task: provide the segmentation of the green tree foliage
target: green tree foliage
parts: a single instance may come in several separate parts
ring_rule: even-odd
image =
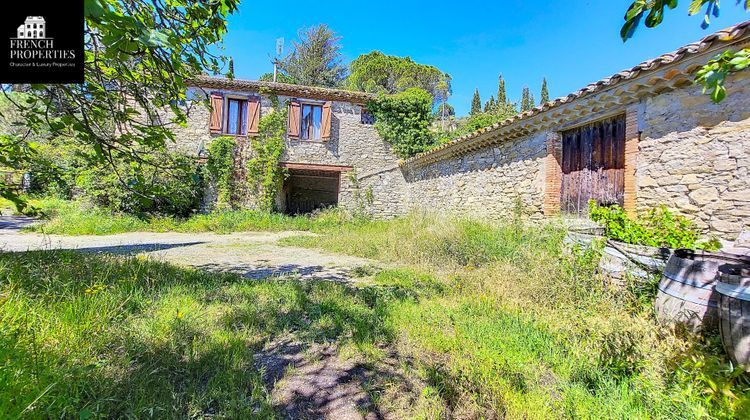
[[[484,108],[484,112],[486,113],[494,111],[496,105],[495,101],[494,96],[490,96],[492,97],[486,102],[485,103]]]
[[[439,118],[443,116],[448,117],[456,116],[455,115],[455,110],[453,106],[447,103],[444,103],[439,105],[435,113],[435,116]]]
[[[85,0],[85,51],[84,64],[85,84],[38,84],[28,86],[28,94],[20,101],[13,100],[14,107],[21,110],[22,124],[31,132],[0,143],[0,154],[3,164],[16,168],[28,163],[28,159],[18,159],[16,148],[20,142],[28,144],[34,136],[47,132],[53,137],[74,137],[79,144],[87,146],[86,156],[94,168],[105,164],[115,169],[122,162],[135,168],[163,167],[174,162],[159,160],[151,151],[164,148],[167,141],[174,141],[171,125],[186,123],[186,111],[179,104],[186,99],[186,82],[192,77],[206,71],[218,73],[225,60],[213,53],[215,45],[220,42],[227,29],[227,17],[237,9],[238,0],[191,0],[171,1],[132,0],[125,2],[114,0]],[[0,185],[0,196],[17,200],[16,192],[5,185]],[[148,175],[120,179],[122,186],[130,187],[132,181],[146,180]],[[154,201],[154,197],[134,194],[134,200]],[[158,111],[166,108],[172,112],[167,116]],[[6,85],[2,91],[8,94]]]
[[[202,196],[202,179],[194,159],[182,155],[160,151],[142,151],[149,159],[142,162],[133,162],[119,161],[113,166],[105,162],[97,166],[87,165],[76,174],[75,188],[97,205],[114,211],[140,215],[158,214],[185,217],[194,212],[199,206]],[[147,163],[156,159],[166,163],[158,166]]]
[[[416,63],[408,57],[401,57],[383,54],[380,50],[358,56],[350,65],[350,74],[347,80],[347,88],[354,90],[375,93],[385,93],[394,94],[413,87],[420,88],[430,93],[437,103],[445,101],[451,93],[451,77],[434,66]]]
[[[390,95],[382,94],[376,99],[369,102],[367,107],[376,117],[375,127],[383,138],[392,145],[394,151],[400,158],[407,158],[431,148],[435,143],[436,139],[430,129],[430,125],[432,121],[432,109],[433,97],[426,91],[419,88],[411,88],[401,92]]]
[[[347,68],[342,62],[340,37],[324,23],[316,26],[301,29],[298,33],[299,40],[292,43],[292,53],[281,62],[281,71],[297,83],[303,85],[329,87],[338,87],[342,85],[347,76]]]
[[[725,98],[727,93],[724,84],[726,77],[731,73],[743,70],[750,66],[750,49],[745,48],[738,51],[728,50],[711,60],[696,73],[695,82],[703,86],[703,92],[710,94],[713,101],[719,103]],[[628,9],[624,18],[625,22],[620,31],[621,38],[626,41],[632,37],[642,21],[649,28],[653,28],[662,23],[666,11],[675,9],[678,5],[678,0],[635,0]],[[704,30],[710,25],[710,18],[719,16],[720,0],[691,0],[688,9],[688,14],[692,16],[701,12],[705,6],[704,16],[701,25]],[[750,0],[737,0],[735,4],[742,4],[745,10],[750,10]]]
[[[277,83],[299,84],[291,76],[282,72],[277,72]],[[271,82],[273,81],[273,73],[270,72],[262,74],[259,78],[260,81]]]
[[[450,78],[449,74],[444,74],[443,79],[436,84],[436,93],[434,96],[434,101],[439,103],[438,111],[437,115],[439,116],[441,122],[441,126],[444,130],[446,119],[455,113],[452,108],[453,107],[448,108],[447,100],[451,93]]]
[[[540,105],[544,104],[550,101],[549,92],[548,90],[546,78],[543,78],[543,79],[540,96]]]
[[[521,107],[521,112],[524,112],[529,110],[533,108],[534,107],[534,103],[528,87],[524,87],[522,92]]]
[[[506,92],[505,82],[503,77],[501,73],[499,76],[498,86],[497,99],[497,103],[502,105],[508,103]]]
[[[436,144],[442,144],[462,136],[470,134],[479,129],[490,126],[517,114],[517,110],[514,104],[503,104],[496,102],[493,110],[489,112],[483,112],[466,117],[458,120],[456,129],[452,131],[443,131],[437,134]]]
[[[474,115],[478,114],[482,112],[482,107],[481,100],[479,94],[478,89],[475,89],[475,91],[472,100],[470,112],[470,115]]]

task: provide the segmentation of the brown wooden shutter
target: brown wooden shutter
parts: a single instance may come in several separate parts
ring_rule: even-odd
[[[222,93],[211,93],[210,102],[211,107],[210,116],[209,129],[211,133],[215,134],[219,134],[222,132],[223,110],[223,101],[224,99]]]
[[[257,96],[248,96],[247,111],[247,135],[257,135],[259,131],[259,125],[261,106],[260,98]]]
[[[288,117],[288,133],[290,138],[297,138],[300,136],[301,120],[301,112],[300,103],[295,100],[291,100],[289,104]]]
[[[331,108],[332,102],[328,101],[322,106],[321,137],[323,139],[329,139],[331,136],[331,125],[332,119]]]

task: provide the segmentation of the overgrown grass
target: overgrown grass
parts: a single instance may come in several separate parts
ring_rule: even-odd
[[[47,221],[31,228],[31,230],[52,234],[75,235],[103,235],[120,233],[145,231],[154,232],[205,232],[226,233],[248,231],[267,231],[298,230],[302,231],[321,230],[338,225],[350,218],[339,210],[326,210],[311,216],[291,216],[275,213],[268,213],[246,210],[216,212],[208,214],[197,214],[185,219],[166,216],[148,216],[138,217],[129,214],[119,213],[93,206],[83,201],[69,201],[49,198],[28,201],[33,205],[43,211]]]
[[[371,276],[370,286],[354,287],[328,283],[300,283],[292,281],[249,281],[233,276],[212,275],[134,259],[123,260],[61,252],[0,255],[0,333],[3,364],[0,371],[0,414],[41,416],[72,417],[85,410],[111,416],[199,416],[209,414],[236,417],[272,415],[270,404],[250,357],[265,341],[288,330],[307,340],[333,342],[354,348],[377,365],[384,346],[395,348],[402,368],[421,379],[422,389],[410,389],[396,378],[375,393],[381,409],[404,418],[747,418],[750,414],[750,381],[740,369],[732,370],[716,339],[704,340],[656,325],[649,307],[626,291],[612,290],[594,274],[595,254],[590,252],[563,253],[563,231],[553,224],[489,223],[460,218],[441,218],[417,213],[391,221],[336,222],[319,229],[320,235],[284,239],[288,245],[313,247],[395,263],[398,269],[359,268],[354,275]]]
[[[413,298],[401,288],[353,287],[327,282],[265,281],[249,280],[233,275],[220,275],[187,270],[138,258],[120,258],[58,251],[0,254],[0,418],[146,417],[171,418],[205,417],[268,418],[276,415],[252,358],[267,340],[294,330],[298,338],[311,342],[337,342],[367,351],[377,343],[392,341],[393,334],[384,321],[389,303]],[[379,273],[382,278],[410,276],[407,272]]]
[[[638,305],[637,297],[620,290],[611,290],[594,273],[595,253],[580,250],[574,255],[563,254],[563,230],[551,224],[483,223],[475,220],[415,214],[395,221],[344,225],[321,237],[297,237],[284,239],[287,244],[312,247],[410,265],[436,275],[441,293],[413,302],[393,304],[388,322],[400,334],[402,351],[417,361],[419,375],[429,384],[417,403],[402,407],[404,417],[424,417],[593,418],[646,418],[747,417],[750,413],[750,382],[747,376],[731,368],[716,337],[707,341],[656,325],[649,306]]]

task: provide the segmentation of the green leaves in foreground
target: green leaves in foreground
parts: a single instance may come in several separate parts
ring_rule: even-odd
[[[12,98],[12,104],[19,117],[12,123],[28,128],[29,132],[14,133],[14,141],[25,142],[32,138],[72,138],[78,144],[86,146],[85,156],[95,165],[108,164],[116,175],[121,178],[115,167],[119,164],[149,165],[163,171],[174,169],[166,162],[149,156],[148,152],[161,149],[174,138],[171,127],[187,122],[187,109],[182,105],[187,98],[187,81],[192,77],[205,72],[218,73],[224,65],[225,58],[214,53],[227,31],[227,18],[238,9],[239,0],[171,0],[161,1],[139,0],[85,0],[84,70],[85,84],[31,84],[23,98]],[[0,183],[0,195],[20,200],[14,189]],[[0,144],[0,160],[14,152]],[[11,166],[15,170],[24,170],[30,158]],[[7,92],[8,86],[3,86],[5,97],[18,96]],[[126,179],[119,180],[125,188],[129,186]],[[139,197],[148,200],[154,197]]]
[[[721,102],[726,96],[727,91],[724,85],[725,80],[728,74],[746,69],[750,64],[750,49],[743,49],[736,52],[726,51],[710,61],[696,73],[696,83],[703,85],[703,93],[710,92],[712,100],[716,103]]]
[[[716,103],[723,101],[727,93],[724,82],[728,74],[746,69],[750,63],[750,50],[744,49],[736,52],[728,50],[710,61],[697,72],[695,82],[703,86],[703,93],[710,93],[712,100]],[[645,27],[653,28],[661,24],[664,18],[665,8],[674,9],[678,6],[678,0],[635,0],[628,9],[624,17],[625,21],[620,32],[621,40],[626,41],[632,37],[645,16]],[[696,15],[706,6],[701,26],[704,30],[709,27],[711,17],[718,17],[720,12],[720,0],[691,0],[688,10],[690,16]],[[736,5],[742,4],[746,11],[750,8],[750,0],[737,0]]]

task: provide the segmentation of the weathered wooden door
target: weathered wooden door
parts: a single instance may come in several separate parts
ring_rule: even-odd
[[[561,212],[571,214],[586,214],[588,207],[588,201],[594,199],[600,204],[616,204],[623,205],[624,191],[625,135],[625,116],[621,115],[573,129],[562,133],[562,163]]]

